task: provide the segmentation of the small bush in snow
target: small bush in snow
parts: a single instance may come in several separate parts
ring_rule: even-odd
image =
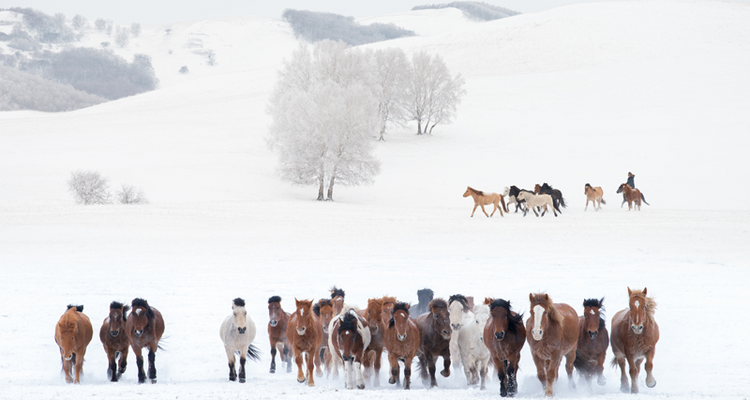
[[[71,173],[71,177],[68,181],[68,188],[73,194],[77,203],[86,205],[97,204],[109,204],[111,197],[109,190],[108,180],[95,171],[76,171]]]
[[[129,43],[129,29],[126,27],[119,27],[119,25],[116,29],[115,38],[115,42],[117,46],[121,48],[126,47]]]
[[[187,74],[189,71],[187,66],[182,66],[179,71],[179,73],[183,74]]]
[[[116,193],[118,201],[122,204],[147,204],[148,202],[143,191],[142,190],[131,185],[123,184],[121,190]]]
[[[73,17],[72,22],[74,29],[79,30],[80,30],[86,27],[87,23],[88,22],[86,18],[79,14],[78,14]]]
[[[138,23],[132,23],[131,26],[130,30],[133,36],[133,37],[137,37],[140,35],[141,31],[141,25]]]

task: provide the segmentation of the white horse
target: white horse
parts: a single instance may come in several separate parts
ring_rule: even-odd
[[[515,204],[516,211],[518,210],[519,206],[519,204],[517,200],[515,195],[511,196],[510,193],[510,188],[506,186],[503,192],[503,196],[506,200],[506,201],[508,208],[511,204]]]
[[[484,328],[490,316],[490,310],[488,305],[483,304],[474,306],[473,312],[474,318],[459,331],[458,337],[460,352],[460,357],[462,361],[465,374],[469,385],[476,385],[481,380],[480,389],[486,389],[485,382],[491,355],[483,340]]]
[[[449,346],[453,365],[454,371],[458,371],[462,367],[461,363],[460,352],[458,337],[458,333],[462,328],[465,325],[472,322],[474,318],[474,314],[471,311],[468,304],[468,299],[462,295],[459,294],[449,297],[449,315],[452,332]]]
[[[554,204],[550,195],[546,194],[534,194],[527,192],[521,191],[518,196],[518,200],[522,200],[526,202],[527,206],[524,210],[524,217],[530,208],[534,212],[536,216],[540,216],[535,209],[537,207],[543,207],[544,209],[541,215],[544,216],[547,211],[547,205],[552,211],[556,218],[557,214],[555,210]]]
[[[335,362],[337,360],[344,365],[345,385],[346,389],[353,389],[356,387],[363,390],[365,386],[361,363],[365,352],[371,341],[371,332],[364,317],[360,316],[354,308],[345,309],[342,313],[333,318],[329,326],[329,331],[328,344]],[[350,330],[356,330],[357,334],[362,338],[361,348],[351,343],[344,343],[344,340],[340,337],[341,331],[345,331],[348,335]]]
[[[259,349],[251,344],[255,337],[256,333],[255,325],[251,318],[247,316],[244,299],[239,298],[235,298],[232,305],[233,314],[228,316],[223,322],[220,329],[220,336],[224,344],[228,359],[229,371],[229,379],[234,382],[238,376],[235,371],[235,353],[239,354],[240,360],[239,382],[244,383],[246,379],[245,368],[246,357],[256,360],[260,359]]]

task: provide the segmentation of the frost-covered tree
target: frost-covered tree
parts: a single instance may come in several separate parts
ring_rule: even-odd
[[[140,23],[132,23],[130,28],[131,34],[132,32],[133,37],[138,37],[140,34],[142,29]]]
[[[455,114],[456,108],[465,92],[463,88],[464,80],[461,75],[451,76],[450,72],[439,55],[432,56],[423,50],[413,55],[410,82],[407,86],[407,98],[406,111],[410,120],[416,121],[418,126],[418,135],[425,134],[430,134],[436,125],[450,123]]]
[[[374,143],[372,139],[378,128],[378,102],[367,57],[363,52],[348,47],[340,42],[322,41],[315,44],[312,53],[304,43],[283,66],[270,100],[268,109],[272,119],[268,143],[271,149],[277,152],[280,162],[279,171],[282,178],[297,184],[318,186],[318,200],[333,200],[333,189],[336,184],[355,185],[371,183],[379,171],[379,163],[372,154]]]
[[[122,27],[118,26],[115,31],[115,42],[117,46],[121,48],[126,47],[129,43],[129,35],[130,33],[128,27]]]
[[[404,103],[406,96],[406,89],[409,82],[409,63],[403,50],[396,48],[378,49],[373,53],[373,57],[375,72],[375,81],[379,103],[380,129],[379,136],[379,140],[383,142],[385,132],[388,124],[391,123],[401,124],[406,118]]]
[[[86,205],[97,204],[110,204],[111,195],[109,191],[109,186],[107,178],[102,177],[98,172],[92,171],[76,171],[71,173],[71,177],[68,181],[68,189],[74,196],[77,203]]]
[[[77,14],[72,18],[72,22],[73,28],[77,30],[81,30],[86,27],[87,23],[87,19],[83,16],[79,14]]]

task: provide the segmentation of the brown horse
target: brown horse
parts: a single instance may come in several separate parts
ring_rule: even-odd
[[[648,205],[650,204],[646,202],[645,198],[638,188],[633,189],[625,183],[620,185],[617,191],[618,194],[622,193],[629,206],[629,210],[633,209],[633,205],[635,202],[635,206],[640,212],[642,202]]]
[[[345,384],[347,389],[354,389],[355,385],[358,389],[364,389],[365,385],[361,366],[364,358],[365,352],[370,342],[370,331],[366,320],[355,311],[351,309],[337,316],[332,322],[329,339],[331,349],[335,357],[340,358],[344,365],[345,377]]]
[[[291,316],[287,328],[287,336],[294,354],[295,362],[298,368],[297,381],[302,383],[307,380],[308,386],[314,386],[314,378],[313,374],[315,358],[319,357],[318,351],[322,337],[322,330],[312,310],[313,301],[309,300],[304,300],[300,301],[295,298],[296,306],[295,312]],[[303,355],[306,366],[306,375],[303,368]]]
[[[604,310],[603,299],[587,299],[583,301],[584,311],[583,316],[579,317],[579,335],[574,366],[577,371],[589,382],[594,375],[597,375],[597,383],[602,386],[606,385],[606,380],[603,374],[603,367],[606,356],[606,352],[609,346],[609,337],[604,318],[602,313]]]
[[[80,383],[80,377],[87,347],[93,336],[93,329],[89,319],[83,312],[83,305],[68,305],[66,312],[62,315],[55,327],[55,341],[60,348],[61,358],[65,375],[66,382]]]
[[[463,197],[471,196],[474,201],[474,207],[471,216],[472,218],[477,207],[480,207],[487,217],[494,215],[495,211],[499,210],[502,217],[503,215],[503,209],[507,214],[508,210],[505,201],[502,195],[495,193],[486,193],[467,186],[467,189],[463,195]],[[488,215],[484,207],[485,205],[489,205],[491,204],[495,205],[494,206],[492,214]],[[499,207],[501,203],[502,207]]]
[[[565,365],[571,387],[576,387],[572,376],[579,332],[578,315],[572,307],[563,303],[553,303],[547,294],[530,294],[530,316],[526,324],[527,339],[537,371],[537,375],[545,390],[545,396],[553,397],[553,384],[557,380],[558,372],[563,356],[565,356],[567,361]]]
[[[385,296],[380,298],[381,304],[381,322],[383,327],[387,327],[392,317],[392,313],[395,306],[397,302],[397,298],[390,296]]]
[[[381,366],[381,362],[384,345],[384,334],[385,326],[382,322],[382,299],[369,299],[367,308],[358,313],[366,320],[370,330],[371,338],[369,345],[366,349],[363,362],[367,379],[372,375],[373,381],[373,386],[379,386],[379,374]]]
[[[587,198],[585,210],[586,211],[590,201],[593,205],[596,212],[599,209],[601,209],[601,204],[606,204],[603,198],[603,189],[600,187],[593,187],[588,183],[585,184],[584,193]]]
[[[277,296],[271,296],[268,301],[269,317],[268,332],[270,343],[272,359],[269,373],[275,373],[276,367],[276,363],[275,359],[278,350],[279,354],[280,362],[287,362],[287,373],[291,372],[292,366],[291,353],[291,349],[286,332],[290,314],[284,311],[280,306],[281,297]]]
[[[156,308],[150,306],[145,299],[137,298],[131,302],[132,312],[126,322],[126,332],[132,349],[135,355],[138,369],[138,382],[143,384],[146,380],[146,375],[144,371],[144,362],[142,354],[142,348],[147,347],[149,351],[148,356],[149,365],[148,372],[148,377],[152,383],[156,383],[155,353],[159,347],[159,342],[165,330],[165,324],[162,315]]]
[[[331,300],[327,299],[320,299],[313,307],[313,311],[317,317],[322,333],[322,337],[318,351],[319,357],[315,358],[316,375],[320,378],[323,374],[320,366],[321,362],[324,364],[326,371],[326,375],[330,375],[331,369],[331,361],[332,359],[330,351],[328,347],[329,326],[334,316],[333,304]]]
[[[107,372],[108,376],[112,382],[117,382],[120,376],[125,372],[127,365],[127,359],[130,343],[127,335],[125,332],[125,325],[127,318],[127,313],[130,309],[130,305],[124,305],[121,303],[114,301],[110,305],[109,316],[105,318],[101,327],[99,336],[108,357],[109,363]],[[119,355],[119,371],[118,369],[117,358]]]
[[[504,397],[509,396],[513,397],[517,392],[517,373],[520,360],[520,353],[526,341],[526,329],[523,323],[523,316],[511,310],[510,302],[502,299],[496,299],[486,298],[484,303],[490,307],[490,316],[484,328],[483,336],[484,344],[488,348],[500,382],[500,395]]]
[[[630,393],[638,393],[637,379],[640,371],[640,366],[645,357],[646,385],[652,389],[656,384],[656,380],[652,374],[655,346],[659,339],[659,329],[653,315],[656,309],[656,302],[648,296],[646,287],[641,291],[628,288],[629,300],[629,307],[616,313],[612,321],[611,347],[616,359],[611,363],[619,365],[621,372],[621,391],[628,392],[628,381],[626,373],[626,360],[629,367],[629,372],[631,380]]]
[[[391,314],[392,314],[384,333],[384,343],[388,353],[388,359],[390,364],[391,370],[389,381],[390,384],[400,383],[400,371],[399,360],[402,360],[404,364],[404,389],[410,389],[411,366],[413,359],[416,355],[420,345],[420,333],[415,321],[409,315],[409,304],[403,302],[399,302],[394,304]]]
[[[331,299],[333,303],[334,314],[339,316],[343,310],[345,302],[345,291],[335,286],[331,290]]]
[[[436,369],[436,361],[438,356],[443,356],[443,369],[440,374],[445,377],[449,377],[451,361],[450,346],[451,331],[448,305],[445,300],[439,298],[432,300],[429,304],[429,313],[421,315],[416,318],[416,323],[420,333],[420,344],[417,356],[419,360],[420,370],[420,376],[425,387],[429,378],[430,387],[436,387],[437,383],[435,375]]]

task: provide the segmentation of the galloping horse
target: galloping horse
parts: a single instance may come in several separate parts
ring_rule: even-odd
[[[292,365],[291,354],[291,348],[286,333],[290,314],[285,312],[280,306],[281,297],[277,296],[273,296],[268,299],[269,318],[268,331],[270,343],[272,359],[269,373],[275,373],[276,367],[275,359],[278,349],[280,362],[287,362],[287,373],[291,372]]]
[[[353,309],[349,310],[337,316],[332,322],[329,339],[329,345],[336,358],[341,358],[344,364],[345,378],[345,384],[347,389],[354,389],[355,385],[358,389],[364,389],[365,385],[361,367],[366,349],[370,343],[370,331],[366,320]]]
[[[109,316],[105,318],[101,327],[99,336],[109,360],[107,374],[112,382],[117,382],[120,376],[125,372],[127,365],[127,358],[130,344],[125,329],[125,325],[127,318],[127,313],[130,309],[130,305],[124,305],[121,303],[114,301],[110,304]],[[119,371],[117,360],[119,355]]]
[[[329,326],[334,316],[333,305],[332,301],[328,299],[320,299],[313,307],[313,311],[318,319],[318,322],[321,328],[322,336],[319,349],[318,350],[319,357],[315,359],[316,375],[319,377],[323,375],[320,365],[322,362],[325,367],[327,376],[330,375],[331,369],[331,361],[332,359],[330,350],[328,346]]]
[[[641,202],[650,205],[650,204],[646,202],[644,195],[643,195],[638,188],[634,189],[625,183],[620,185],[617,191],[618,194],[622,193],[629,206],[629,210],[633,209],[633,202],[640,212],[641,206]]]
[[[520,192],[518,196],[518,200],[522,200],[526,203],[527,207],[524,211],[524,218],[529,210],[533,211],[536,216],[539,216],[535,208],[538,207],[544,207],[541,216],[545,215],[549,207],[553,212],[554,216],[557,217],[557,213],[551,196],[547,194],[534,194],[527,192]]]
[[[298,368],[297,381],[302,383],[307,379],[308,386],[314,386],[314,359],[319,356],[318,350],[322,336],[322,330],[312,310],[312,300],[297,300],[295,297],[296,306],[296,310],[291,316],[287,328],[287,336],[294,354],[295,362]],[[303,354],[307,373],[305,374],[303,367]]]
[[[468,385],[475,385],[479,383],[481,391],[486,389],[485,383],[490,357],[490,353],[486,345],[484,345],[483,334],[485,326],[490,316],[490,311],[487,305],[481,304],[474,307],[471,312],[472,318],[465,323],[458,332],[458,335],[455,331],[451,336],[458,336],[458,353],[452,353],[454,362],[460,358]]]
[[[83,305],[68,305],[66,312],[62,315],[55,327],[55,341],[60,349],[62,363],[66,381],[68,383],[80,383],[80,377],[87,347],[93,336],[93,328],[88,317],[82,313],[83,309]]]
[[[502,299],[496,299],[486,298],[484,303],[490,307],[490,317],[484,327],[483,337],[485,346],[489,349],[493,363],[497,372],[500,383],[500,393],[502,397],[513,396],[517,393],[517,373],[520,360],[520,353],[526,341],[526,329],[523,323],[523,316],[512,311],[510,302]]]
[[[560,206],[564,208],[568,206],[566,205],[561,191],[553,188],[549,185],[547,183],[543,183],[541,186],[536,183],[534,192],[537,194],[547,194],[551,196],[554,204],[557,211],[561,213]]]
[[[416,323],[420,333],[420,345],[417,355],[419,360],[420,370],[420,375],[425,387],[429,378],[431,388],[437,386],[435,374],[436,370],[436,360],[438,356],[443,356],[443,369],[440,374],[445,377],[450,376],[450,366],[451,362],[450,345],[451,331],[448,304],[442,299],[433,299],[429,304],[429,308],[430,312],[422,315],[416,318]]]
[[[508,197],[508,204],[515,203],[516,207],[515,211],[517,214],[519,207],[523,211],[525,206],[521,206],[526,202],[524,200],[518,199],[518,195],[522,192],[526,192],[533,195],[533,192],[525,189],[521,189],[514,185],[513,184],[510,188],[506,188],[506,190],[504,194],[505,197]]]
[[[240,298],[233,299],[232,310],[232,314],[227,317],[220,326],[220,336],[223,342],[228,360],[229,372],[229,381],[235,381],[238,377],[235,368],[235,353],[239,354],[240,359],[239,382],[244,383],[246,379],[245,366],[247,356],[255,360],[260,360],[259,349],[252,344],[256,334],[256,328],[254,323],[247,313],[244,300]]]
[[[382,322],[382,299],[369,299],[367,308],[358,313],[366,320],[370,330],[371,336],[370,342],[365,351],[363,362],[364,363],[365,373],[368,379],[371,375],[373,379],[373,386],[379,386],[379,374],[381,366],[382,355],[384,347],[384,337],[385,326]],[[374,369],[374,374],[371,373]]]
[[[404,389],[410,389],[411,366],[413,359],[416,355],[420,345],[420,333],[415,321],[409,315],[409,304],[403,302],[399,302],[394,305],[391,318],[384,333],[384,343],[388,353],[388,358],[391,369],[389,383],[394,384],[400,381],[399,360],[403,361],[404,365]]]
[[[148,359],[149,363],[148,376],[152,383],[156,383],[155,353],[159,346],[159,341],[164,333],[165,327],[164,321],[160,312],[155,307],[150,307],[146,300],[140,298],[136,298],[131,302],[132,310],[130,317],[126,320],[126,332],[130,342],[131,347],[135,355],[138,369],[138,377],[139,383],[145,383],[146,379],[146,375],[144,371],[144,362],[142,354],[142,348],[146,346],[149,350]]]
[[[601,204],[606,204],[603,198],[603,189],[600,187],[592,187],[588,182],[585,185],[584,193],[587,198],[585,210],[586,212],[588,205],[590,201],[594,206],[595,211],[598,211],[598,209],[601,209]]]
[[[629,300],[629,307],[616,313],[612,321],[611,347],[616,359],[611,363],[619,365],[621,372],[621,391],[628,392],[628,381],[626,373],[626,360],[628,365],[631,382],[630,393],[638,393],[637,379],[640,371],[640,366],[645,357],[646,385],[652,389],[656,384],[656,380],[652,374],[655,346],[659,339],[659,328],[654,318],[654,313],[656,309],[656,302],[648,296],[646,287],[641,291],[628,288]]]
[[[553,397],[553,384],[557,379],[559,367],[563,357],[566,356],[566,369],[571,387],[576,387],[572,376],[578,338],[579,334],[578,315],[572,307],[563,303],[553,303],[547,294],[530,294],[530,316],[526,323],[527,339],[537,371],[537,375],[545,390],[545,396]]]
[[[448,303],[452,332],[450,342],[450,349],[452,356],[452,363],[455,371],[457,372],[462,365],[461,354],[459,346],[459,333],[463,326],[474,322],[474,315],[471,310],[468,300],[465,296],[458,294],[449,297]]]
[[[494,215],[495,211],[499,210],[502,217],[503,215],[503,209],[508,212],[507,206],[502,195],[495,193],[485,193],[467,186],[467,189],[463,195],[463,197],[471,196],[474,201],[474,207],[471,216],[472,218],[478,205],[480,207],[487,217]],[[494,204],[494,206],[492,214],[488,215],[484,207],[484,205]],[[499,207],[501,203],[502,207]]]
[[[606,352],[609,346],[609,337],[602,311],[604,310],[603,299],[597,299],[587,299],[583,301],[584,311],[583,316],[579,317],[579,335],[574,366],[577,371],[589,382],[594,375],[597,375],[597,383],[602,386],[606,385],[606,380],[603,374],[603,367],[606,356]]]

